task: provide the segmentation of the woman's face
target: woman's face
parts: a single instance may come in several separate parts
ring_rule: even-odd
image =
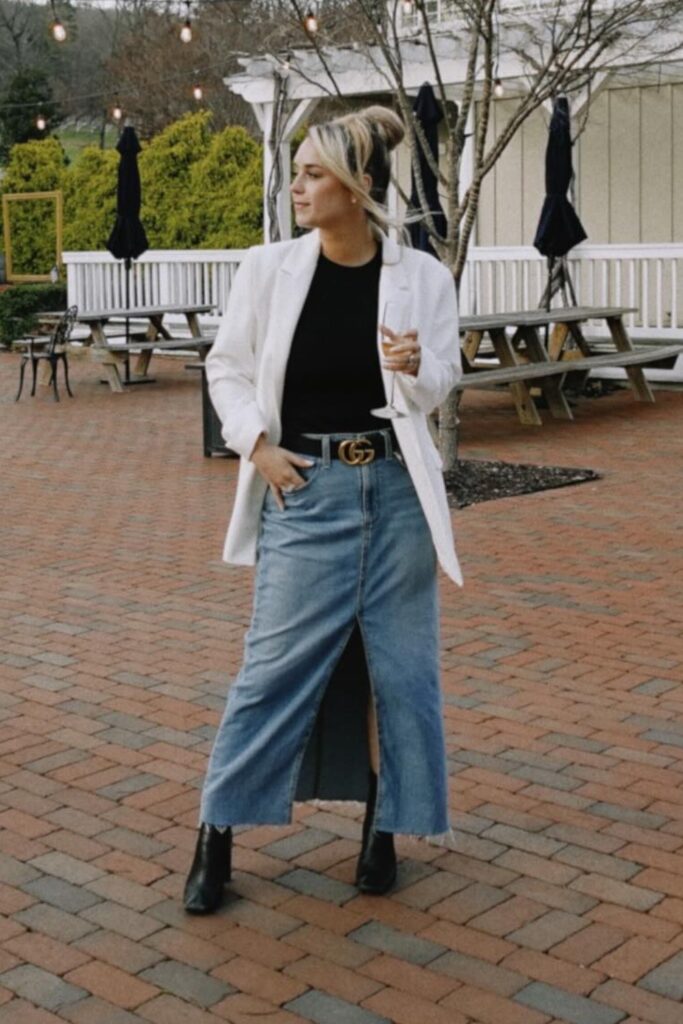
[[[319,157],[313,142],[307,137],[300,145],[294,160],[294,178],[291,185],[291,192],[296,222],[299,227],[329,229],[347,220],[352,215],[365,216],[359,204],[352,203],[352,193],[333,174],[318,162]]]

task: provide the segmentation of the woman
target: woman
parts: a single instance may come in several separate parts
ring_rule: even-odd
[[[437,557],[449,577],[461,584],[439,456],[429,433],[426,415],[447,396],[461,375],[455,290],[451,274],[431,256],[398,246],[384,234],[391,151],[404,135],[401,120],[387,108],[371,107],[312,128],[297,152],[291,189],[297,225],[312,231],[301,239],[252,248],[242,262],[206,369],[212,401],[222,422],[226,444],[242,456],[236,495],[224,551],[226,562],[257,565],[254,610],[241,671],[232,687],[214,744],[202,795],[199,836],[183,899],[189,913],[210,913],[220,905],[230,872],[232,824],[289,823],[294,798],[300,795],[305,753],[325,705],[327,685],[355,643],[368,670],[366,753],[372,770],[365,778],[366,813],[356,879],[361,892],[387,892],[397,875],[393,833],[432,835],[448,831],[446,763],[438,672]],[[348,757],[326,795],[344,796],[356,759]],[[394,379],[397,419],[378,418],[371,410],[386,405]],[[334,713],[330,736],[346,734],[349,719]],[[351,685],[342,691],[342,702],[354,693]],[[380,337],[392,348],[382,356]]]

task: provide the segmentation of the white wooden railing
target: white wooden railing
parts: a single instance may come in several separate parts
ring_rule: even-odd
[[[613,305],[633,307],[638,311],[627,317],[627,324],[634,337],[683,339],[683,244],[583,245],[572,251],[568,263],[579,305]],[[472,247],[460,291],[460,308],[463,313],[487,313],[538,307],[547,279],[547,261],[532,247],[500,247]]]
[[[244,250],[150,250],[134,262],[130,272],[129,290],[129,303],[126,302],[126,272],[123,262],[116,260],[107,252],[63,252],[63,260],[67,273],[68,301],[83,310],[95,310],[126,307],[145,307],[163,305],[211,305],[215,307],[215,315],[204,318],[210,322],[218,318],[225,308],[235,272],[244,254]]]
[[[630,316],[627,323],[634,336],[683,338],[683,244],[583,245],[573,250],[569,264],[579,304],[634,306],[638,312]],[[234,274],[245,250],[205,250],[183,251],[150,250],[134,263],[130,280],[130,306],[214,304],[217,317],[224,310]],[[486,313],[537,307],[544,289],[548,263],[533,247],[472,247],[461,285],[460,304],[461,313]],[[67,273],[69,302],[84,310],[125,306],[125,271],[121,261],[116,261],[107,252],[65,252],[64,257]]]

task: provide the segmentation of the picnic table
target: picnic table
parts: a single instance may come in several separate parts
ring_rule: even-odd
[[[204,358],[213,341],[213,337],[202,333],[199,317],[201,313],[209,313],[214,307],[208,304],[129,307],[110,307],[106,309],[78,311],[77,322],[89,328],[90,333],[84,344],[91,346],[92,357],[100,364],[112,391],[123,392],[125,383],[141,383],[151,381],[148,371],[153,352],[157,350],[180,350],[197,351],[200,357]],[[140,333],[136,331],[128,335],[128,341],[115,342],[107,335],[106,326],[114,324],[119,325],[132,320],[148,321],[147,327]],[[166,316],[184,316],[191,337],[179,338],[171,333],[164,321]],[[56,313],[46,313],[40,315],[39,322],[49,323],[62,314]],[[129,360],[132,352],[138,354],[132,377],[128,374]],[[121,364],[126,366],[126,381],[122,380],[119,370]]]
[[[498,384],[508,385],[520,422],[540,426],[542,421],[531,393],[531,381],[539,386],[553,417],[572,420],[573,414],[564,391],[566,375],[580,373],[586,378],[591,370],[601,367],[624,367],[636,400],[654,403],[654,395],[642,369],[643,364],[661,361],[683,352],[683,344],[635,347],[624,325],[624,315],[636,311],[630,307],[601,307],[575,306],[554,308],[550,310],[537,309],[462,317],[460,322],[464,375],[458,386],[459,393],[471,387],[488,387]],[[608,335],[598,344],[587,336],[584,326],[589,321],[602,321],[608,327]],[[486,335],[490,342],[490,351],[486,354],[484,347]],[[548,328],[547,347],[540,332]]]

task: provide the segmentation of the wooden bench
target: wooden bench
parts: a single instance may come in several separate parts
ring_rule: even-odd
[[[475,388],[485,388],[501,385],[509,386],[518,409],[527,413],[524,422],[535,423],[538,415],[536,410],[525,386],[530,381],[538,381],[550,410],[556,418],[573,419],[573,415],[562,389],[563,378],[570,374],[582,372],[586,375],[593,369],[619,367],[625,368],[637,400],[654,402],[653,394],[647,385],[644,389],[641,375],[629,374],[629,368],[660,362],[676,356],[683,351],[683,344],[654,347],[649,346],[633,350],[565,359],[526,363],[489,369],[470,368],[456,386],[456,393]]]
[[[503,367],[492,369],[475,369],[465,374],[456,387],[457,390],[539,379],[581,371],[588,371],[601,367],[625,367],[659,362],[674,357],[683,352],[683,344],[633,350],[635,351],[620,353],[611,352],[599,355],[539,363],[526,363],[511,367]]]
[[[127,353],[159,350],[163,351],[168,350],[190,351],[206,349],[213,345],[214,337],[201,336],[199,337],[190,337],[183,339],[157,339],[152,341],[132,339],[128,342],[114,343],[113,345],[109,338],[106,346],[100,346],[105,350],[112,353]]]
[[[573,416],[563,390],[566,378],[585,379],[589,372],[601,368],[624,368],[636,400],[654,403],[654,396],[642,367],[674,358],[683,346],[664,342],[653,348],[649,346],[635,347],[624,325],[624,317],[636,311],[630,307],[571,306],[549,309],[531,309],[461,317],[462,351],[466,374],[454,396],[457,401],[465,389],[500,384],[507,385],[521,422],[530,425],[541,425],[541,419],[530,391],[530,384],[536,380],[554,417],[572,420]],[[610,351],[592,349],[585,332],[602,333],[601,323],[608,329],[603,341]],[[493,369],[481,361],[487,338],[496,360]]]
[[[91,350],[91,358],[105,367],[114,363],[125,367],[124,383],[128,385],[153,382],[153,378],[148,375],[149,362],[153,352],[197,352],[202,363],[215,338],[210,336],[194,336],[181,339],[175,338],[171,339],[157,338],[153,340],[139,340],[133,339],[128,342],[114,343],[108,337],[106,343],[93,346]],[[131,376],[129,361],[132,354],[137,356],[136,364]]]

